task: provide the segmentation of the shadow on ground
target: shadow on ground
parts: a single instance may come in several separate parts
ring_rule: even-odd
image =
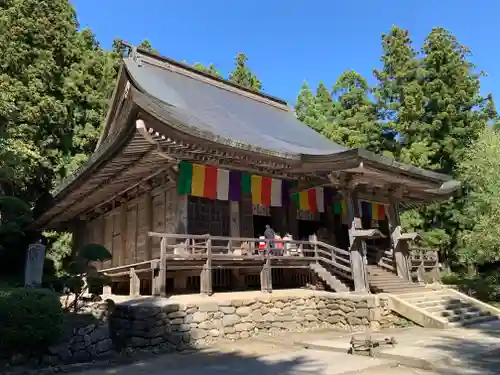
[[[145,359],[138,359],[128,365],[116,365],[99,369],[85,370],[85,375],[138,375],[142,374],[155,375],[189,375],[193,374],[214,375],[234,374],[263,375],[290,375],[294,374],[307,375],[313,375],[325,374],[325,364],[293,353],[280,353],[264,357],[260,354],[252,354],[237,352],[223,352],[214,350],[210,352],[206,351],[193,351],[176,354],[159,355]]]
[[[437,372],[443,375],[463,375],[461,374],[479,375],[500,374],[500,320],[490,322],[468,327],[461,328],[459,335],[444,331],[438,343],[429,343],[429,347],[441,351],[451,359],[450,364],[443,364]]]

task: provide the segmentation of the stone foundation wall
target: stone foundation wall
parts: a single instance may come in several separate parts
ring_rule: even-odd
[[[190,304],[169,303],[169,299],[160,299],[118,304],[108,319],[99,324],[94,324],[74,330],[74,335],[50,350],[49,360],[53,362],[58,360],[64,362],[81,361],[103,357],[135,348],[159,347],[163,350],[179,350],[206,346],[222,338],[232,340],[244,339],[259,334],[270,334],[289,331],[298,332],[326,328],[350,331],[358,331],[368,328],[376,330],[404,325],[408,322],[403,318],[396,316],[390,311],[388,299],[374,295],[343,295],[317,291],[299,294],[262,295],[256,298],[232,300],[220,300],[209,296],[202,303]]]

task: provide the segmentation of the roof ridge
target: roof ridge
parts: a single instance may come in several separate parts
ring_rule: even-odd
[[[217,87],[223,89],[239,94],[248,98],[272,105],[286,111],[291,112],[291,109],[286,101],[268,94],[255,91],[225,79],[200,70],[190,65],[168,57],[158,55],[144,49],[126,44],[132,48],[135,48],[135,53],[126,57],[136,60],[142,57],[158,61],[160,64],[153,64],[153,65],[173,71],[176,73],[183,74],[189,77]],[[151,64],[151,60],[146,62]]]

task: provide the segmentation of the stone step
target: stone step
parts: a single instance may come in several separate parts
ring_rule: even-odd
[[[459,308],[451,310],[451,309],[434,312],[432,312],[432,314],[438,316],[446,318],[450,318],[450,319],[458,316],[462,316],[466,315],[470,313],[481,313],[481,310],[476,307],[472,306],[468,306],[468,307]]]
[[[474,317],[464,320],[451,322],[449,323],[450,327],[470,326],[471,325],[497,320],[500,319],[496,316],[492,315],[482,315]]]
[[[454,306],[458,304],[463,303],[464,302],[456,299],[452,299],[448,298],[438,299],[433,299],[421,300],[417,301],[411,300],[407,301],[407,302],[416,306],[420,308],[425,309],[432,307],[441,307]]]
[[[446,304],[439,304],[427,306],[424,307],[425,310],[431,313],[439,313],[443,311],[451,311],[459,309],[467,308],[471,307],[478,308],[470,304],[468,304],[464,302],[456,302],[458,303]]]
[[[478,311],[474,311],[472,312],[468,312],[461,314],[444,317],[446,319],[451,323],[458,322],[466,322],[473,319],[480,317],[486,317],[486,316],[490,317],[492,315],[488,312]]]

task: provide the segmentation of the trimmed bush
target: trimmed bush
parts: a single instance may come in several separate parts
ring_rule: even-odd
[[[64,318],[61,304],[58,295],[49,290],[36,288],[14,288],[10,289],[0,289],[0,354],[8,356],[12,354],[25,353],[37,353],[41,352],[51,345],[57,342],[60,337]]]

